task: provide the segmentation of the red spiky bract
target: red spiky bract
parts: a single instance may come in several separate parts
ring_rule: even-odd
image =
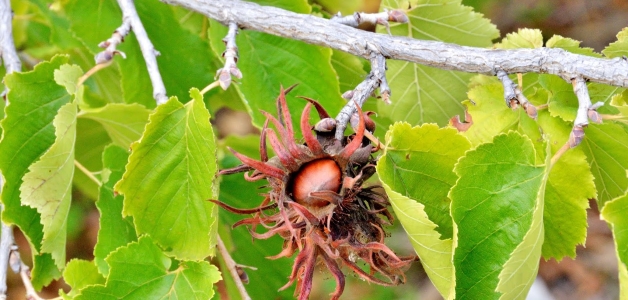
[[[252,181],[266,179],[271,190],[264,197],[260,205],[251,209],[238,209],[221,202],[212,200],[224,209],[233,213],[253,215],[236,223],[234,227],[244,225],[251,226],[249,231],[254,238],[266,239],[278,234],[284,239],[283,250],[269,259],[292,256],[298,251],[288,282],[282,289],[289,287],[296,281],[296,294],[299,299],[308,299],[312,288],[312,280],[315,268],[319,264],[326,267],[335,279],[337,286],[330,299],[338,299],[344,290],[345,278],[341,268],[345,266],[366,281],[382,285],[395,285],[405,281],[404,270],[415,260],[417,256],[399,257],[384,244],[384,224],[392,223],[393,218],[388,209],[389,203],[386,195],[377,191],[377,186],[363,187],[364,181],[374,174],[376,161],[371,154],[373,147],[364,136],[365,127],[374,131],[374,124],[368,117],[370,113],[363,113],[358,105],[356,133],[340,141],[333,138],[329,126],[325,126],[325,132],[313,132],[309,119],[310,111],[313,105],[321,119],[328,119],[329,115],[317,101],[308,98],[299,124],[305,144],[298,144],[294,139],[294,131],[285,96],[286,90],[281,88],[277,103],[279,120],[267,112],[262,112],[267,119],[262,130],[260,145],[261,161],[250,158],[230,149],[244,164],[233,169],[221,170],[221,175],[253,170],[251,174],[245,173],[245,179]],[[266,150],[267,140],[276,154],[274,158],[269,159]],[[358,266],[357,260],[362,260],[369,268],[368,272]],[[256,225],[261,225],[268,230],[262,234],[255,231]],[[275,127],[275,131],[267,127],[270,123]]]

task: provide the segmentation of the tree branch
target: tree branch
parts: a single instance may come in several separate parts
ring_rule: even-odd
[[[452,70],[490,75],[494,75],[494,70],[499,68],[508,74],[529,72],[555,74],[567,80],[580,76],[587,80],[620,87],[628,87],[628,61],[621,58],[607,59],[590,57],[571,53],[559,48],[513,49],[509,50],[468,47],[433,41],[418,40],[404,37],[372,33],[345,26],[339,27],[336,22],[310,15],[299,14],[273,7],[263,7],[258,4],[236,0],[161,0],[165,3],[177,5],[199,12],[227,26],[229,22],[236,22],[240,28],[259,31],[283,37],[339,50],[365,58],[370,60],[372,49],[366,45],[374,45],[384,57],[417,63],[446,70]]]

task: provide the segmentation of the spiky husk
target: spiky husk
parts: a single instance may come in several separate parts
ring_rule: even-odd
[[[370,113],[363,113],[358,106],[356,133],[337,141],[333,136],[335,122],[316,100],[305,98],[308,102],[301,117],[300,125],[305,144],[297,144],[294,138],[294,131],[285,97],[288,91],[282,88],[277,103],[279,120],[267,112],[262,112],[267,118],[262,131],[260,144],[261,162],[231,150],[244,164],[233,169],[221,170],[221,175],[249,171],[253,173],[245,173],[245,179],[252,181],[266,179],[270,188],[259,206],[251,209],[238,209],[218,201],[213,201],[230,212],[253,215],[236,223],[234,227],[248,224],[251,235],[258,239],[266,239],[278,234],[284,239],[283,250],[278,254],[269,258],[289,257],[298,252],[288,282],[282,289],[287,288],[296,281],[297,285],[295,292],[299,299],[307,299],[311,291],[314,270],[317,264],[325,265],[337,281],[337,287],[331,295],[331,299],[338,299],[344,290],[345,278],[340,268],[344,265],[366,281],[387,286],[405,282],[404,270],[415,260],[417,256],[399,257],[384,244],[385,233],[382,226],[393,223],[393,217],[388,210],[389,203],[387,197],[378,186],[362,187],[363,183],[374,174],[376,161],[371,154],[374,149],[369,140],[364,138],[365,120]],[[326,179],[331,182],[324,185],[303,186],[302,176],[314,177],[313,181]],[[315,135],[309,122],[309,115],[313,105],[321,119],[315,128]],[[277,156],[268,159],[266,140],[270,143]],[[338,169],[338,185],[329,176],[334,173],[334,164]],[[368,272],[357,266],[360,260],[369,266]],[[323,164],[327,170],[318,171],[312,165]],[[260,225],[266,230],[260,233],[255,229]],[[275,131],[268,128],[269,123],[275,127]],[[366,124],[375,124],[368,118]]]

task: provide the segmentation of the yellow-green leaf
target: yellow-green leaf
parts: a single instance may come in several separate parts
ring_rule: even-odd
[[[73,289],[66,295],[74,297],[79,294],[79,291],[84,288],[91,285],[104,284],[106,279],[99,273],[97,268],[93,262],[79,259],[73,259],[67,264],[63,273],[64,281]]]
[[[612,43],[603,50],[602,49],[602,53],[608,57],[619,57],[623,56],[628,55],[628,27],[624,27],[617,35],[617,41]]]
[[[24,175],[22,184],[20,188],[20,194],[23,204],[36,208],[41,217],[44,233],[41,250],[51,254],[56,263],[57,267],[61,269],[65,264],[65,252],[67,221],[71,200],[71,190],[74,171],[74,150],[76,135],[76,125],[77,103],[68,103],[59,109],[58,113],[53,122],[55,128],[56,140],[47,152],[36,162],[29,167],[29,172]]]
[[[543,46],[543,37],[541,31],[538,29],[534,29],[522,28],[517,31],[517,33],[508,33],[504,39],[499,43],[495,44],[495,48],[503,49],[526,48],[539,48]]]

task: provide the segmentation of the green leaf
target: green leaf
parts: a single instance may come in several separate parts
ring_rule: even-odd
[[[316,3],[320,4],[325,10],[333,14],[339,12],[345,15],[350,15],[356,12],[360,11],[365,4],[364,1],[356,0],[335,1],[331,0],[317,0]]]
[[[280,8],[294,12],[306,14],[311,12],[311,8],[307,0],[254,0],[255,3],[262,5],[271,6]]]
[[[333,67],[337,74],[339,81],[339,92],[343,93],[347,91],[352,90],[366,78],[367,74],[363,67],[363,62],[364,60],[351,54],[337,50],[333,50],[331,61]]]
[[[41,249],[41,244],[44,233],[40,218],[36,210],[28,206],[21,205],[19,188],[22,184],[22,178],[28,171],[28,167],[38,159],[55,142],[55,129],[52,123],[59,108],[70,101],[71,96],[67,94],[66,90],[55,82],[53,76],[54,70],[68,61],[66,56],[57,56],[49,62],[43,62],[37,65],[33,71],[24,73],[14,73],[5,77],[5,83],[10,89],[7,96],[10,104],[5,109],[6,117],[1,124],[3,131],[3,137],[0,143],[0,168],[5,179],[2,191],[2,199],[5,209],[2,214],[4,222],[16,224],[26,236],[33,249],[35,263],[32,280],[36,288],[40,288],[61,274],[55,267],[51,268],[52,260],[51,255],[37,254]]]
[[[107,276],[109,272],[109,267],[105,260],[108,255],[119,247],[123,246],[138,239],[131,218],[125,218],[122,216],[123,200],[123,196],[114,194],[113,187],[122,177],[125,166],[128,160],[129,153],[124,149],[114,145],[111,145],[105,148],[102,158],[104,168],[103,173],[108,174],[101,179],[103,181],[99,191],[100,195],[96,205],[100,213],[98,239],[94,249],[94,261],[100,273]]]
[[[601,210],[601,218],[607,221],[611,226],[616,247],[616,251],[618,259],[619,267],[620,299],[624,300],[628,298],[628,273],[627,269],[628,261],[628,220],[626,217],[626,211],[628,211],[628,194],[623,195],[607,202]]]
[[[553,257],[559,260],[565,256],[574,257],[576,245],[584,243],[587,225],[586,212],[588,205],[588,199],[594,198],[596,194],[592,174],[580,148],[571,150],[553,166],[546,187],[543,222],[545,230],[545,242],[543,246],[543,256],[548,259]],[[463,135],[476,145],[488,142],[496,135],[514,130],[526,135],[532,140],[537,152],[537,161],[542,162],[545,158],[545,146],[544,139],[549,140],[553,154],[565,144],[571,131],[571,125],[558,117],[551,117],[546,110],[540,110],[538,114],[538,121],[531,120],[522,109],[513,111],[503,103],[503,89],[498,81],[493,78],[489,78],[480,85],[476,85],[469,93],[469,99],[473,99],[473,105],[470,100],[464,102],[473,118],[474,124]],[[546,89],[536,89],[535,93],[529,96],[530,101],[538,105],[547,101],[548,95]]]
[[[541,74],[543,75],[539,75],[539,81],[540,85],[551,93],[548,109],[550,113],[553,117],[559,117],[568,122],[574,122],[578,106],[578,101],[573,89],[572,85],[561,78],[553,75]]]
[[[623,195],[628,188],[628,178],[626,174],[626,169],[628,169],[628,133],[620,124],[606,123],[604,124],[590,124],[585,131],[585,138],[580,146],[587,156],[595,182],[598,197],[597,199],[598,207],[603,207],[604,203],[619,196]]]
[[[31,271],[31,281],[35,290],[40,291],[43,287],[48,285],[54,279],[60,278],[62,275],[61,271],[58,269],[52,256],[48,253],[41,253],[37,255],[33,255],[33,267]]]
[[[119,7],[115,1],[109,0],[101,0],[89,2],[73,0],[66,5],[66,13],[70,23],[70,28],[74,35],[81,40],[87,49],[94,55],[103,50],[102,48],[98,47],[99,43],[108,39],[111,35],[122,23],[122,14]],[[89,24],[98,24],[98,26],[86,26]]]
[[[453,235],[452,221],[449,210],[450,199],[446,196],[458,178],[452,170],[457,161],[471,146],[468,140],[459,134],[452,128],[440,129],[434,124],[426,124],[420,127],[412,127],[407,123],[395,123],[387,134],[387,140],[386,153],[379,161],[380,176],[381,180],[388,184],[390,188],[424,205],[429,219],[438,226],[435,230],[441,235],[441,239],[451,239]]]
[[[460,178],[450,192],[452,217],[455,223],[453,231],[458,233],[454,238],[455,250],[453,260],[456,281],[455,290],[457,299],[496,299],[501,296],[497,289],[503,290],[524,282],[518,289],[527,290],[535,277],[540,255],[542,238],[537,236],[539,229],[542,235],[542,227],[538,222],[542,216],[543,196],[546,168],[535,164],[536,157],[533,145],[528,138],[515,132],[495,137],[492,143],[481,145],[469,152],[456,164],[455,171]],[[508,280],[509,276],[517,267],[522,275],[515,283]],[[509,289],[509,293],[518,291]]]
[[[150,237],[146,236],[134,242],[113,252],[106,260],[110,267],[110,273],[107,279],[106,285],[90,286],[82,290],[76,300],[87,299],[91,300],[108,299],[209,299],[214,295],[213,284],[221,279],[218,269],[205,261],[197,262],[184,261],[175,269],[170,271],[173,261],[163,254]]]
[[[65,281],[72,289],[68,295],[73,297],[79,294],[79,290],[92,285],[101,285],[105,283],[105,278],[99,273],[97,268],[93,262],[79,259],[72,259],[66,266],[63,275]]]
[[[606,104],[596,110],[603,114],[616,114],[620,112],[620,109],[611,103],[613,98],[618,97],[624,97],[628,96],[627,89],[608,85],[599,83],[588,83],[587,86],[589,90],[589,94],[591,98],[592,103],[602,102]]]
[[[39,9],[40,14],[45,20],[50,29],[50,34],[49,38],[46,42],[47,45],[55,45],[55,47],[49,47],[56,50],[57,48],[67,49],[72,47],[76,47],[79,43],[73,36],[69,30],[70,23],[56,11],[50,8],[50,1],[42,0],[30,0],[30,2]]]
[[[452,254],[452,239],[442,240],[440,234],[436,231],[437,225],[430,220],[425,212],[425,206],[415,200],[413,200],[393,190],[383,180],[382,184],[388,196],[397,217],[403,226],[417,254],[420,258],[424,269],[431,281],[445,299],[450,299],[450,288],[453,280],[452,275],[453,266],[451,258]]]
[[[77,103],[68,103],[59,109],[58,113],[53,122],[55,128],[56,140],[46,153],[36,162],[29,167],[29,172],[22,177],[23,182],[20,188],[20,195],[23,204],[35,208],[40,215],[44,233],[40,251],[50,253],[55,261],[58,268],[62,269],[65,264],[65,250],[67,227],[67,219],[71,202],[71,190],[74,171],[74,148],[76,137],[76,125]]]
[[[123,215],[132,217],[138,234],[148,233],[171,255],[183,260],[201,260],[214,253],[217,212],[215,206],[207,199],[215,199],[217,195],[213,192],[213,182],[216,172],[215,143],[208,113],[204,106],[202,97],[197,89],[191,89],[192,101],[183,106],[174,96],[165,104],[159,106],[151,116],[142,138],[131,146],[132,152],[122,180],[115,186],[115,190],[124,195]]]
[[[387,76],[392,92],[391,99],[393,105],[387,105],[381,101],[377,102],[377,111],[383,123],[391,124],[392,120],[397,121],[406,121],[412,124],[419,124],[429,122],[435,122],[441,125],[445,125],[451,117],[462,112],[463,108],[460,102],[464,100],[467,89],[467,83],[472,74],[442,70],[403,61],[389,60]],[[496,27],[478,13],[472,11],[472,8],[462,5],[460,0],[419,0],[407,11],[409,22],[405,24],[392,24],[390,28],[393,35],[425,40],[434,40],[458,44],[467,46],[488,47],[492,45],[492,39],[497,38],[499,33]],[[393,9],[409,7],[402,4],[403,1],[388,0],[382,2],[382,8]],[[381,25],[377,32],[386,33],[385,29]]]
[[[602,49],[602,53],[609,58],[620,57],[628,55],[628,27],[624,27],[617,35],[617,41],[612,43],[603,50]]]
[[[395,123],[387,133],[385,153],[378,163],[377,172],[390,198],[391,204],[402,225],[410,237],[414,248],[420,258],[424,268],[432,281],[443,296],[447,297],[451,285],[452,267],[451,261],[452,249],[453,222],[449,211],[450,201],[447,194],[458,178],[452,170],[455,164],[471,146],[468,140],[451,128],[440,129],[434,124],[426,124],[420,127],[412,127],[406,123]]]
[[[544,243],[544,201],[547,181],[548,181],[548,171],[546,168],[543,178],[541,186],[538,190],[532,217],[532,222],[529,229],[521,242],[515,249],[499,274],[499,282],[496,291],[502,293],[500,299],[523,299],[528,293],[537,275],[539,264],[539,257],[542,252],[542,246]],[[549,166],[551,156],[547,154],[545,164]],[[545,153],[550,153],[549,149]]]
[[[101,108],[86,110],[82,111],[80,118],[91,119],[100,123],[108,133],[112,141],[117,145],[124,148],[129,148],[131,144],[139,139],[148,120],[148,116],[151,111],[139,104],[117,104],[109,104]]]

